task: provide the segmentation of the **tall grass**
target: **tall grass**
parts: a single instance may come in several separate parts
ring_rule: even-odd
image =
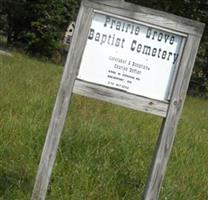
[[[60,145],[47,196],[47,200],[118,200],[122,199],[129,200],[140,199],[145,185],[149,167],[162,120],[161,118],[102,102],[74,95],[72,99]],[[62,67],[41,62],[15,52],[13,57],[0,56],[0,184],[0,200],[25,200],[30,198],[38,165],[57,91],[62,71]],[[160,199],[165,200],[203,200],[208,199],[208,157],[207,153],[208,141],[208,101],[196,98],[188,97],[185,106],[180,122],[176,139],[163,186]]]

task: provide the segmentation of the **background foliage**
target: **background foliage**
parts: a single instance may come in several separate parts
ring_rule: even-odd
[[[0,11],[1,15],[0,19],[0,23],[3,30],[7,38],[8,45],[20,47],[29,52],[35,55],[39,55],[44,56],[50,58],[55,54],[62,48],[62,43],[60,42],[63,38],[64,33],[70,21],[75,19],[79,6],[79,1],[69,0],[15,0],[17,1],[9,0],[1,0]]]
[[[17,1],[9,0],[0,0],[0,34],[4,34],[7,38],[8,45],[12,46],[19,47],[34,55],[44,56],[51,59],[56,62],[61,62],[63,45],[62,44],[64,33],[70,21],[75,21],[79,8],[80,0],[15,0]],[[149,1],[143,0],[125,0],[129,2],[169,12],[178,15],[206,23],[208,20],[208,1],[206,0],[150,0]],[[189,94],[208,97],[208,27],[206,27],[199,51],[191,82],[189,89]]]

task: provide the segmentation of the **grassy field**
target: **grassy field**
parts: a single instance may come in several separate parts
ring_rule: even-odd
[[[64,131],[59,148],[56,162],[53,172],[47,197],[48,200],[130,200],[141,199],[148,171],[161,123],[161,118],[102,102],[74,95],[71,104]],[[14,53],[14,57],[0,56],[0,200],[25,200],[30,199],[38,164],[56,95],[63,68],[58,66],[41,62],[20,54]],[[208,101],[196,98],[187,97],[184,110],[179,126],[176,139],[160,197],[161,200],[208,200],[208,156],[207,152],[208,146]]]

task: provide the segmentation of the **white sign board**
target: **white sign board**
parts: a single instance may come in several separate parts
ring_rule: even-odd
[[[92,22],[88,37],[88,39],[81,62],[79,73],[77,78],[85,81],[94,83],[117,89],[123,90],[127,92],[159,100],[167,100],[169,95],[170,90],[179,57],[179,53],[182,41],[182,36],[171,33],[148,26],[142,24],[136,21],[131,21],[128,19],[116,17],[99,13],[95,13]]]

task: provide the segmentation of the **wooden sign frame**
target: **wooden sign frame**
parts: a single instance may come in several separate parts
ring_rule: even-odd
[[[119,2],[111,0],[83,0],[80,9],[73,38],[65,66],[57,97],[49,127],[37,174],[32,196],[31,200],[41,200],[45,199],[52,170],[55,160],[58,146],[63,129],[69,103],[71,98],[72,92],[92,98],[105,101],[134,109],[163,117],[163,121],[155,150],[155,154],[153,158],[152,165],[143,198],[145,200],[157,200],[165,173],[167,164],[171,151],[176,132],[176,128],[179,120],[185,99],[195,59],[204,27],[202,23],[187,19],[163,12],[147,8],[124,2]],[[180,55],[180,59],[175,76],[169,101],[160,101],[140,96],[127,93],[114,89],[79,80],[76,78],[79,71],[79,67],[87,40],[93,16],[96,11],[127,18],[135,20],[147,25],[163,30],[167,30],[184,37]]]

